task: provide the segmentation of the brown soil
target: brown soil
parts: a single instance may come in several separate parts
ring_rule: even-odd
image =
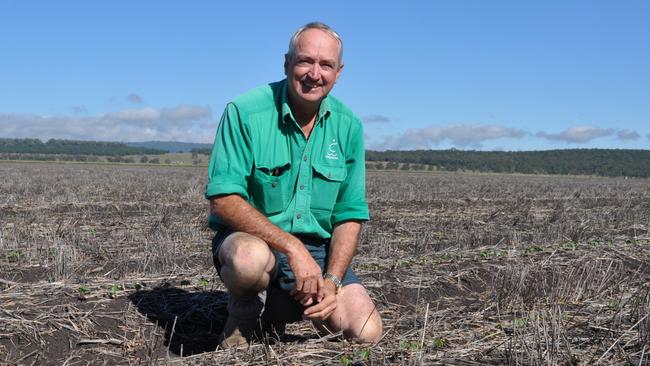
[[[320,337],[307,322],[291,324],[280,342],[259,342],[242,351],[217,350],[217,337],[227,317],[225,291],[212,266],[209,250],[211,235],[205,220],[207,205],[201,194],[206,180],[203,169],[120,167],[81,165],[32,165],[0,164],[0,277],[0,365],[173,364],[303,365],[308,364],[583,365],[599,363],[605,365],[650,364],[650,185],[647,180],[583,177],[368,173],[368,197],[373,219],[365,225],[353,266],[374,299],[384,320],[385,336],[373,347]]]

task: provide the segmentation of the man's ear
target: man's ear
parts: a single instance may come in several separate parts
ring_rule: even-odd
[[[337,71],[336,76],[335,84],[336,82],[336,80],[337,82],[339,77],[340,77],[342,70],[344,66],[344,64],[341,64]]]
[[[285,54],[284,68],[284,72],[285,76],[288,74],[289,62],[289,55],[287,54]]]

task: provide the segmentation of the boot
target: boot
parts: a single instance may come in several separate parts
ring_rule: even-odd
[[[220,348],[225,349],[247,345],[253,340],[255,333],[259,331],[260,326],[259,319],[264,307],[266,292],[264,291],[253,298],[247,299],[243,299],[230,295],[228,305],[228,318],[219,339],[219,344]]]

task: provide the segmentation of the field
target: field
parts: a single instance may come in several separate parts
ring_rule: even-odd
[[[313,364],[422,365],[650,365],[650,181],[643,179],[538,176],[371,172],[368,176],[368,198],[373,218],[365,227],[353,265],[374,298],[385,321],[385,335],[376,346],[361,345],[319,336],[307,322],[292,324],[280,343],[257,343],[244,350],[215,350],[218,334],[226,317],[227,295],[212,266],[209,247],[211,232],[205,227],[207,206],[202,194],[206,178],[206,168],[0,163],[0,365],[166,364],[305,365]]]

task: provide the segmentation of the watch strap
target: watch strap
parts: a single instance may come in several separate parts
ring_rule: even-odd
[[[325,272],[323,276],[324,279],[328,279],[334,283],[336,288],[336,292],[338,293],[342,287],[342,283],[340,279],[334,275],[328,272]]]

